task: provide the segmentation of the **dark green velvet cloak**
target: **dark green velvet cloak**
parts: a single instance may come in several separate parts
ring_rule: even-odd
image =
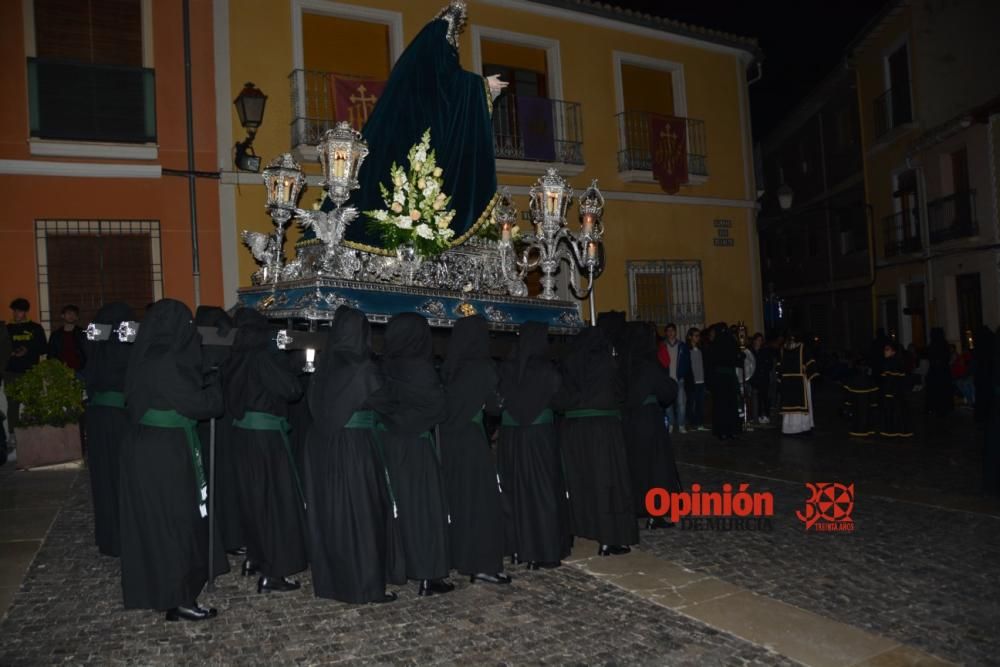
[[[450,206],[457,212],[451,224],[457,243],[479,220],[488,218],[497,188],[489,92],[482,76],[461,69],[457,51],[446,39],[448,25],[443,19],[435,19],[425,26],[403,53],[393,68],[384,91],[362,131],[370,151],[359,173],[360,186],[348,203],[361,211],[386,208],[381,196],[379,182],[391,187],[390,168],[393,162],[406,167],[408,152],[428,127],[431,131],[431,147],[436,153],[437,166],[443,169],[444,192],[452,197]],[[380,238],[368,230],[366,217],[362,214],[347,230],[345,240],[361,246],[381,247]],[[322,210],[332,210],[332,202],[326,198]]]

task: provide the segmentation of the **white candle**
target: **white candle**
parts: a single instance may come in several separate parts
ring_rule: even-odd
[[[501,237],[502,241],[506,242],[510,242],[511,238],[511,229],[509,224],[503,224],[502,227]]]
[[[597,244],[594,242],[589,242],[587,248],[587,252],[588,258],[593,259],[597,258]]]

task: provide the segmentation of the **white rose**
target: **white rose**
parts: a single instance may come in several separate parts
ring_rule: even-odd
[[[426,224],[422,223],[415,228],[416,234],[421,237],[430,240],[434,240],[434,233],[430,227]]]
[[[419,210],[411,210],[409,216],[410,214],[410,218],[414,221],[418,221],[420,219],[421,215],[421,214]]]
[[[402,229],[406,229],[407,230],[412,229],[412,223],[411,219],[407,216],[398,216],[395,221],[396,226]]]
[[[394,213],[400,213],[402,210],[402,204],[398,201],[397,201],[392,204],[391,209]]]
[[[433,171],[433,176],[437,178],[441,177],[443,172],[441,167],[436,167]]]
[[[444,229],[448,227],[448,221],[440,216],[437,216],[435,220],[436,226],[440,229]]]

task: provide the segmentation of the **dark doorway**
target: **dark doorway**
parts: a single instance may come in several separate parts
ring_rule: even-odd
[[[956,292],[958,308],[959,331],[963,347],[967,347],[973,335],[982,325],[982,302],[981,281],[979,273],[970,273],[956,276]]]

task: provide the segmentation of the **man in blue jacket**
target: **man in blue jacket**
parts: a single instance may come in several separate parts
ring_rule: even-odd
[[[667,408],[667,413],[674,432],[685,433],[686,403],[685,379],[690,373],[690,352],[685,342],[678,340],[676,323],[669,323],[665,328],[666,346],[669,353],[670,363],[669,369],[670,377],[678,383],[678,392],[676,401]]]

